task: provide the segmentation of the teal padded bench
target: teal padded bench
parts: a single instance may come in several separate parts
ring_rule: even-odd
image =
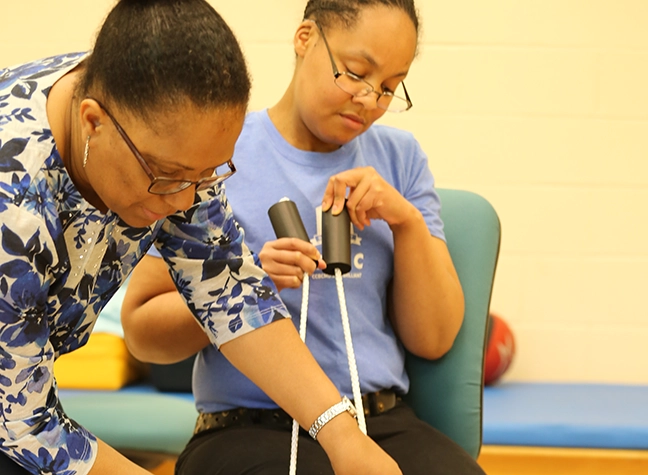
[[[105,442],[118,449],[136,450],[177,455],[182,451],[192,434],[197,414],[191,393],[161,393],[151,387],[142,385],[123,388],[119,391],[81,390],[59,390],[60,398],[64,409],[68,415]]]

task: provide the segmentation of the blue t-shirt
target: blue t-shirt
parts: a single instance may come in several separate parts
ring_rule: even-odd
[[[298,150],[285,141],[273,124],[266,111],[249,113],[233,157],[239,171],[226,182],[227,196],[237,220],[245,229],[248,245],[257,253],[266,241],[277,239],[266,211],[284,196],[295,202],[311,241],[321,251],[321,202],[328,179],[336,173],[358,167],[371,166],[421,211],[432,235],[444,239],[443,227],[439,214],[440,205],[426,156],[411,133],[375,124],[366,132],[334,152],[320,153]],[[393,235],[387,224],[381,220],[375,220],[362,231],[354,229],[351,236],[352,270],[343,279],[352,336],[363,394],[391,387],[401,394],[407,392],[409,383],[404,367],[404,350],[394,333],[387,316],[386,289],[393,272]],[[318,269],[311,278],[306,343],[321,366],[343,395],[352,397],[352,393],[335,279]],[[277,406],[264,393],[230,364],[215,347],[209,346],[199,353],[194,368],[193,387],[198,409],[204,412],[222,411],[235,407],[272,408]],[[285,289],[280,294],[298,328],[301,302],[301,289]]]

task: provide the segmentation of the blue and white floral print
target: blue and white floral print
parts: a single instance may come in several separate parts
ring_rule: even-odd
[[[73,184],[58,153],[46,115],[46,98],[53,83],[83,60],[84,52],[50,58],[0,71],[0,450],[34,474],[78,475],[88,473],[96,457],[96,438],[66,416],[58,402],[53,363],[57,357],[78,348],[87,342],[98,313],[123,282],[153,242],[166,260],[176,285],[213,343],[218,346],[249,331],[288,315],[269,277],[261,270],[257,259],[244,244],[242,230],[234,220],[222,189],[201,193],[191,210],[170,217],[150,228],[131,228],[111,211],[104,214],[85,201]]]

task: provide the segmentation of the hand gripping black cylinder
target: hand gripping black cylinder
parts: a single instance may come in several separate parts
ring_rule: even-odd
[[[341,213],[337,215],[333,215],[331,207],[327,212],[322,212],[322,254],[327,266],[322,272],[331,275],[335,275],[335,269],[339,268],[342,274],[349,272],[351,268],[351,246],[350,242],[351,234],[351,225],[349,215],[346,206]]]

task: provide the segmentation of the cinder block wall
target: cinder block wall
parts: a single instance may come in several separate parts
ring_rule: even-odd
[[[427,153],[439,186],[468,189],[482,194],[496,206],[502,222],[503,238],[492,308],[510,323],[518,343],[517,359],[505,379],[539,381],[586,381],[648,384],[648,207],[648,2],[641,0],[453,0],[418,0],[423,26],[421,50],[406,82],[415,106],[409,113],[385,117],[383,122],[415,132]],[[292,74],[294,59],[290,41],[305,4],[303,0],[210,0],[235,30],[244,47],[254,79],[252,110],[272,105],[281,95]],[[0,50],[0,65],[4,66],[60,52],[89,49],[94,32],[113,2],[72,0],[56,2],[25,0],[3,7],[3,41]]]

